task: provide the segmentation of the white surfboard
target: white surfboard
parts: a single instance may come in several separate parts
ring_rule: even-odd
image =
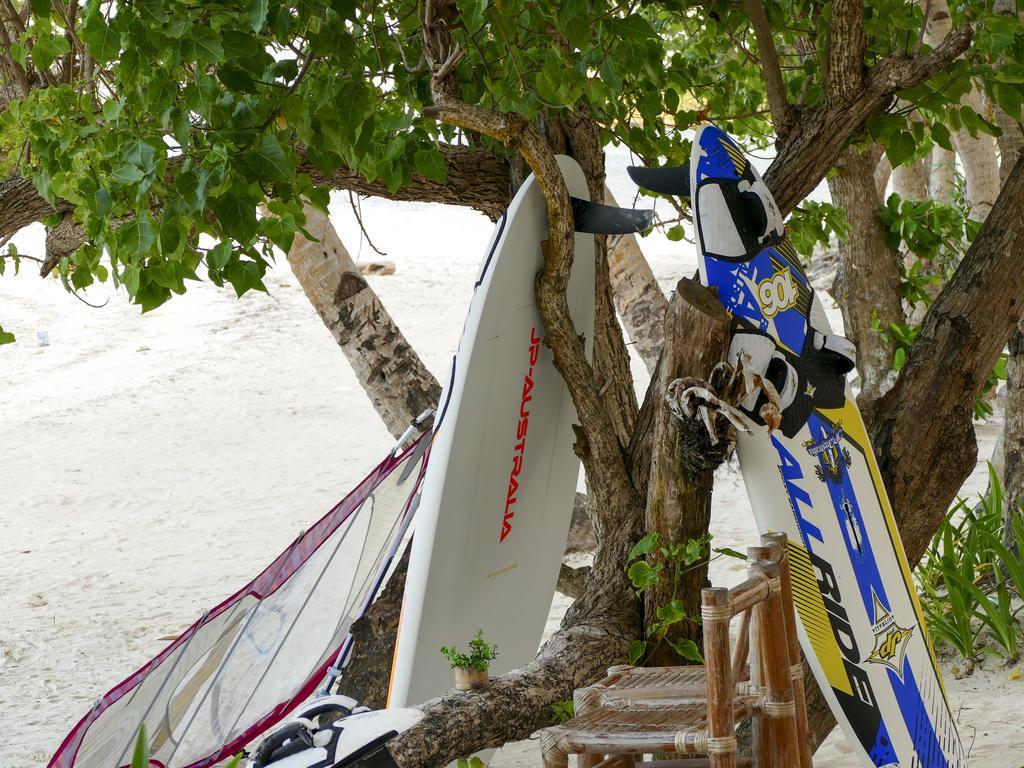
[[[548,238],[546,204],[532,175],[522,186],[496,227],[482,264],[463,333],[441,401],[415,529],[389,696],[389,707],[413,706],[453,688],[453,672],[440,653],[441,645],[457,645],[464,650],[479,628],[499,650],[490,674],[501,674],[531,661],[538,650],[564,550],[579,473],[579,460],[573,452],[575,409],[549,349],[543,345],[544,330],[535,299],[535,277],[543,265],[541,242]],[[585,337],[589,355],[594,315],[594,235],[577,233],[568,302],[577,331]],[[572,197],[589,200],[586,178],[575,160],[559,156],[558,161]]]
[[[724,306],[734,316],[734,348],[751,352],[757,368],[758,349],[767,350],[761,363],[774,356],[774,377],[785,405],[781,429],[769,435],[764,425],[738,438],[738,456],[750,499],[762,531],[783,531],[788,535],[801,643],[813,672],[838,721],[865,766],[966,767],[966,759],[944,691],[904,551],[868,435],[845,375],[853,365],[852,346],[833,332],[784,230],[770,193],[736,144],[720,130],[707,124],[699,128],[694,139],[689,179],[700,246],[700,273],[703,284],[715,287]]]

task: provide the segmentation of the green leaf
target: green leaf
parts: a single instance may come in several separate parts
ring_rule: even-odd
[[[87,12],[81,35],[83,41],[88,47],[90,55],[100,63],[105,63],[117,59],[121,46],[121,34],[105,21],[100,12],[100,3],[95,0]]]
[[[647,641],[641,640],[633,640],[628,649],[629,664],[636,665],[646,652],[647,648]]]
[[[262,44],[256,37],[251,34],[234,30],[226,30],[223,36],[223,47],[225,58],[240,66],[252,65],[254,61],[258,60],[264,51]]]
[[[134,184],[144,179],[145,173],[137,167],[129,163],[125,163],[112,172],[111,177],[115,183],[122,185],[129,185]]]
[[[734,549],[727,547],[722,547],[712,550],[716,553],[740,560],[746,561],[746,555]]]
[[[252,167],[261,179],[280,181],[285,181],[291,177],[292,170],[285,154],[284,149],[276,137],[269,133],[263,135],[250,153]]]
[[[666,605],[656,607],[655,615],[666,626],[674,624],[686,618],[687,614],[685,608],[679,599],[674,598]]]
[[[10,49],[11,58],[23,67],[27,66],[28,54],[27,48],[19,42],[12,42]]]
[[[105,218],[110,212],[112,208],[112,202],[111,197],[108,191],[101,187],[94,193],[93,200],[93,208],[95,213],[102,218]]]
[[[892,135],[886,145],[886,153],[894,169],[914,157],[917,150],[917,145],[912,135],[906,131],[900,131]]]
[[[135,0],[134,4],[142,20],[151,24],[160,25],[166,24],[171,19],[164,6],[164,0]]]
[[[31,0],[31,6],[34,14],[38,17],[46,18],[50,16],[52,8],[51,0]]]
[[[685,236],[685,231],[683,225],[677,224],[669,228],[665,233],[666,238],[671,241],[676,242],[683,240]]]
[[[253,32],[260,32],[263,28],[266,22],[269,6],[269,0],[252,0],[249,6],[247,14],[247,19]]]
[[[2,326],[0,326],[0,345],[10,344],[16,341],[16,338],[14,334],[4,330]]]
[[[682,658],[698,663],[703,663],[704,660],[696,643],[692,640],[686,639],[673,642],[671,640],[665,639],[669,644]]]
[[[256,204],[230,192],[220,197],[211,200],[210,205],[226,234],[240,242],[249,242],[255,237],[258,227],[258,222],[255,210]]]
[[[643,560],[640,560],[633,563],[627,570],[627,574],[636,590],[643,590],[649,588],[657,583],[660,572],[662,568],[661,564],[653,567]]]
[[[70,51],[70,44],[65,37],[42,33],[37,35],[32,50],[33,61],[37,67],[43,70],[48,70],[56,58],[65,54]]]
[[[628,560],[630,561],[654,551],[657,547],[659,542],[659,534],[656,532],[652,532],[641,538],[631,550],[628,556]]]
[[[116,120],[122,109],[125,102],[121,99],[110,99],[103,103],[102,111],[104,118],[109,121]]]
[[[953,151],[953,147],[951,138],[951,134],[948,128],[943,123],[933,123],[931,127],[931,134],[933,139],[939,146],[948,151]]]
[[[429,179],[442,184],[446,183],[447,179],[447,168],[442,154],[437,149],[425,149],[414,152],[414,166],[417,172]]]
[[[230,242],[221,242],[208,251],[206,258],[209,266],[214,269],[220,270],[227,264],[231,257],[233,250]]]
[[[224,51],[219,34],[209,27],[201,26],[194,28],[192,39],[186,39],[183,44],[183,53],[188,59],[200,63],[212,64],[221,60],[224,55]]]
[[[118,244],[126,252],[140,256],[146,256],[157,239],[151,223],[148,218],[138,218],[121,226],[117,231]]]

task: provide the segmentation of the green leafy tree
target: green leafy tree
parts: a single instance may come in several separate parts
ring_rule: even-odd
[[[0,47],[7,97],[0,126],[8,177],[0,183],[0,238],[40,219],[50,228],[42,272],[57,271],[71,291],[110,280],[148,312],[203,278],[241,294],[260,289],[275,247],[287,252],[308,230],[309,208],[324,211],[331,190],[470,206],[496,218],[528,171],[535,171],[548,202],[551,246],[537,287],[547,340],[575,402],[599,548],[583,593],[535,662],[486,693],[431,703],[423,724],[393,741],[388,749],[403,768],[442,764],[480,748],[523,737],[555,719],[554,706],[627,655],[631,642],[646,635],[626,568],[632,545],[648,532],[676,541],[699,540],[706,531],[644,532],[647,469],[643,446],[675,435],[650,433],[633,390],[623,333],[612,310],[612,288],[624,319],[640,315],[628,303],[642,295],[647,315],[663,316],[670,302],[660,291],[618,291],[600,238],[594,363],[584,357],[563,300],[572,255],[567,193],[554,167],[554,152],[566,152],[581,162],[595,200],[603,195],[605,145],[624,144],[644,163],[681,163],[688,155],[687,127],[711,117],[755,149],[775,147],[765,179],[807,251],[836,234],[858,243],[868,226],[881,227],[881,199],[842,211],[800,203],[829,173],[842,177],[848,152],[867,154],[872,174],[882,155],[897,169],[954,142],[954,135],[997,133],[997,122],[966,99],[981,92],[1011,119],[1020,121],[1024,80],[1021,21],[983,2],[952,5],[950,31],[931,39],[926,5],[912,2],[621,2],[578,0],[541,4],[526,0],[284,2],[280,0],[35,1],[20,8],[6,0]],[[1024,174],[1018,165],[982,229],[963,250],[906,350],[896,385],[884,401],[865,401],[879,455],[912,561],[923,552],[974,458],[971,410],[1020,313],[1009,279],[1019,277],[1010,255],[1024,246],[1019,210],[1024,200]],[[871,321],[870,284],[847,284],[848,309],[866,320],[847,325],[862,348],[879,343]],[[884,291],[897,303],[902,284],[896,258],[888,258]],[[696,595],[681,595],[665,619],[697,615]],[[811,700],[816,740],[831,728],[826,709]],[[869,254],[846,250],[840,266],[852,275]],[[626,273],[652,284],[654,276],[633,264]],[[943,425],[941,434],[918,429],[925,417]],[[518,697],[515,717],[502,703],[503,692]],[[933,466],[927,484],[916,467]],[[949,381],[949,360],[963,373]]]

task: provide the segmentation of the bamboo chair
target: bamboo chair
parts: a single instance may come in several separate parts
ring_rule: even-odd
[[[569,754],[579,755],[580,768],[633,768],[644,755],[677,754],[679,759],[656,761],[657,768],[711,767],[812,768],[802,679],[803,671],[797,638],[785,534],[762,536],[762,546],[748,549],[748,579],[732,589],[708,588],[701,591],[705,665],[686,667],[613,667],[605,680],[576,692],[574,699],[577,716],[566,723],[540,732],[544,768],[566,768]],[[738,756],[735,726],[749,717],[753,722],[753,758]],[[740,624],[736,643],[730,658],[729,629],[732,618],[739,617]]]

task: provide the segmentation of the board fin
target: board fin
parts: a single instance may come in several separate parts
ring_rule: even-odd
[[[627,171],[631,179],[642,189],[662,194],[666,194],[681,197],[687,197],[691,196],[690,183],[690,163],[679,166],[648,167],[628,166]]]
[[[590,234],[633,234],[653,227],[655,214],[654,210],[622,208],[595,203],[572,196],[571,201],[574,219],[575,231]]]

